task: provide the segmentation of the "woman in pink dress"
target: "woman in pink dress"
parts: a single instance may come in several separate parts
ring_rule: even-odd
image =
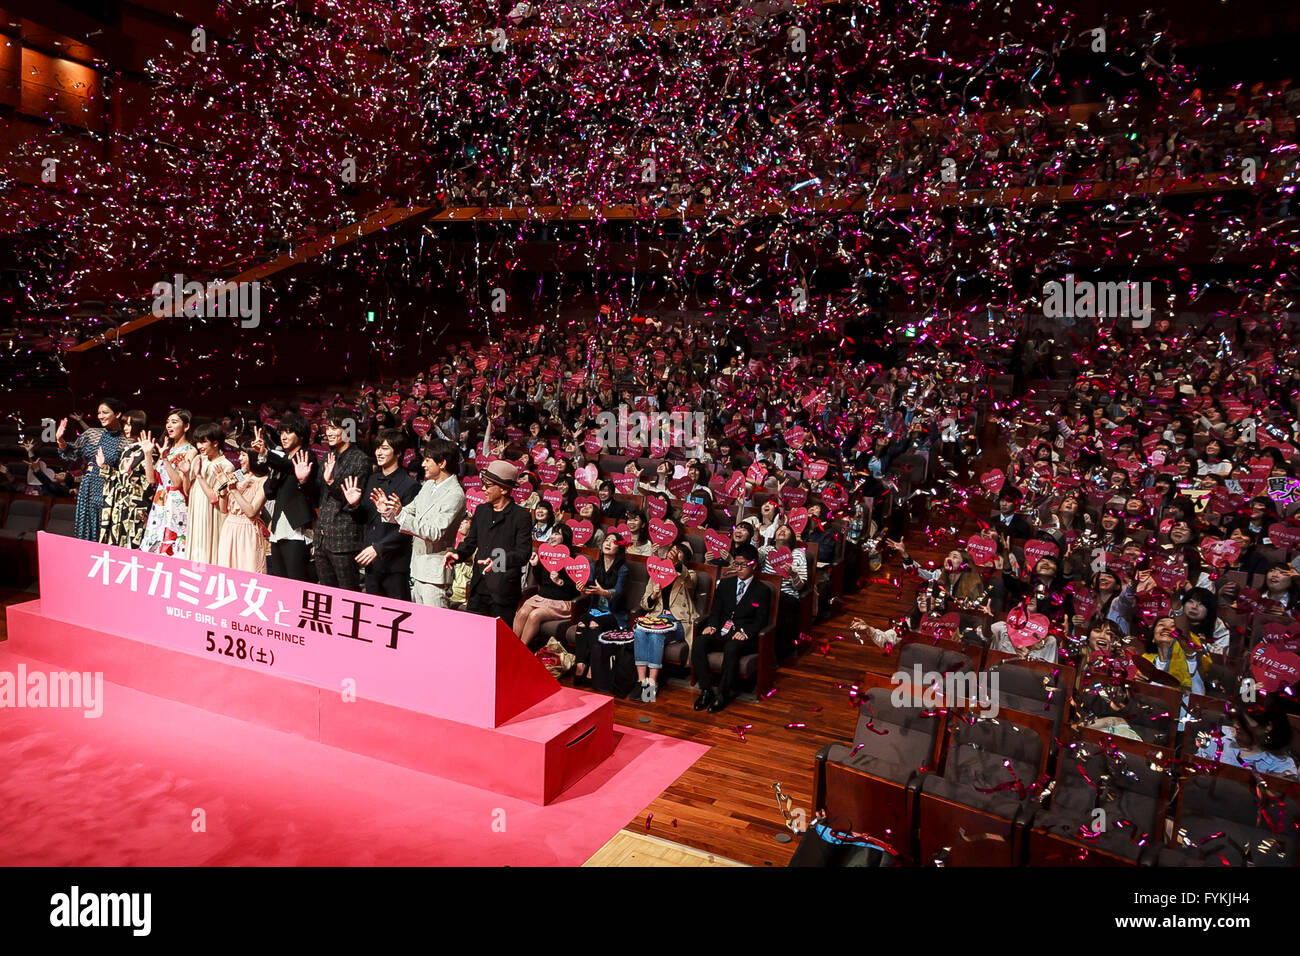
[[[166,443],[158,453],[156,468],[157,486],[141,546],[142,551],[179,557],[187,557],[188,493],[191,480],[191,462],[196,453],[188,438],[192,415],[187,409],[173,409],[165,421]],[[139,442],[150,460],[155,456],[156,445],[151,433],[143,432]]]
[[[233,475],[219,475],[217,484],[218,507],[226,516],[221,526],[217,546],[216,563],[222,566],[257,573],[265,573],[268,542],[265,525],[260,517],[266,499],[263,487],[268,469],[245,443],[239,451],[241,470]]]

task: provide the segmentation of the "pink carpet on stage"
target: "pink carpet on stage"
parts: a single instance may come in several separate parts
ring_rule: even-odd
[[[702,745],[616,725],[614,754],[544,808],[111,684],[105,684],[103,716],[89,719],[76,709],[0,708],[0,865],[433,865],[532,866],[581,864],[636,816],[709,748]],[[50,666],[0,647],[0,670],[49,671]],[[199,809],[207,832],[194,832]]]

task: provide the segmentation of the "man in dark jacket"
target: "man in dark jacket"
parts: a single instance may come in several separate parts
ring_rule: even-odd
[[[522,570],[532,556],[532,518],[528,511],[514,502],[509,494],[517,483],[518,471],[515,465],[499,460],[491,463],[480,475],[486,502],[478,507],[473,514],[470,530],[461,545],[447,556],[448,564],[474,558],[475,566],[467,590],[467,611],[500,618],[512,623],[520,601],[522,585]]]
[[[300,413],[287,413],[279,423],[281,448],[268,448],[260,428],[255,429],[254,451],[267,456],[268,476],[263,489],[268,501],[274,502],[271,520],[271,573],[301,581],[309,580],[309,549],[319,490],[317,461],[310,451],[310,425]]]
[[[361,513],[365,523],[363,547],[353,559],[358,566],[366,568],[365,592],[410,601],[410,573],[411,537],[402,534],[396,525],[384,521],[376,505],[388,498],[396,498],[404,505],[410,504],[418,494],[419,485],[401,465],[401,458],[405,449],[405,439],[400,429],[383,429],[378,433],[375,454],[377,469],[368,477],[363,491],[355,475],[345,480],[341,486],[348,510]]]
[[[372,458],[354,443],[357,421],[356,415],[346,408],[334,408],[329,415],[325,429],[325,437],[330,451],[321,470],[320,483],[320,505],[314,545],[314,562],[318,583],[353,590],[361,590],[360,566],[356,561],[357,554],[364,548],[365,516],[363,511],[348,508],[342,489],[343,483],[353,477],[363,486],[372,472]]]
[[[744,544],[733,550],[736,575],[720,580],[716,588],[707,625],[698,633],[692,646],[692,668],[701,692],[694,705],[695,711],[707,708],[710,713],[721,711],[730,699],[731,689],[738,676],[740,657],[758,652],[758,634],[769,624],[772,596],[770,589],[755,578],[760,558],[754,545]],[[713,690],[713,679],[708,660],[709,652],[722,651],[723,658],[721,678],[717,694]]]
[[[1013,539],[1029,539],[1034,537],[1034,529],[1027,519],[1017,512],[1024,495],[1015,487],[1007,483],[1002,489],[998,502],[998,510],[990,515],[989,523],[1001,536]]]
[[[615,489],[613,483],[608,479],[601,479],[597,484],[597,496],[600,503],[600,516],[610,518],[616,521],[622,520],[627,514],[627,505],[615,499]]]

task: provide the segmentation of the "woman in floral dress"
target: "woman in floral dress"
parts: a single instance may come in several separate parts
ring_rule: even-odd
[[[56,438],[60,457],[69,461],[80,461],[84,463],[84,471],[79,484],[74,520],[75,536],[86,540],[98,541],[103,504],[103,480],[105,470],[114,469],[118,466],[124,443],[121,418],[125,410],[124,404],[117,399],[105,398],[99,404],[97,411],[99,427],[86,429],[71,445],[64,439],[69,419],[65,418],[58,423]]]
[[[157,453],[159,459],[155,468],[157,486],[141,546],[143,551],[187,558],[188,492],[191,478],[191,462],[196,452],[188,437],[192,416],[187,409],[173,409],[165,421],[166,443]],[[141,435],[141,444],[147,455],[154,456],[157,447],[151,434],[147,432]]]
[[[99,534],[100,543],[130,548],[138,548],[143,537],[151,500],[150,491],[153,485],[154,460],[146,455],[140,441],[147,422],[145,413],[140,410],[129,410],[123,418],[124,448],[117,468],[107,467],[107,458],[101,449],[96,460],[104,475],[103,486],[104,503],[101,515]]]

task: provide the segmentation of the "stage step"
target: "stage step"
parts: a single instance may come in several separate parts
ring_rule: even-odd
[[[475,726],[359,697],[346,701],[342,692],[288,677],[236,666],[224,666],[220,656],[191,653],[56,619],[45,612],[39,600],[8,606],[8,649],[60,669],[103,673],[106,708],[113,706],[113,684],[307,738],[398,765],[538,804],[548,804],[613,752],[613,698],[563,687],[494,727]]]

